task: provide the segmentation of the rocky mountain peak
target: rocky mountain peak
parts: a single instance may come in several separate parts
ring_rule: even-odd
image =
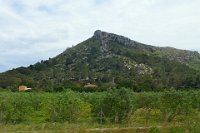
[[[137,49],[147,49],[151,51],[155,51],[156,47],[155,47],[148,45],[138,42],[135,41],[123,36],[111,33],[105,32],[100,30],[96,30],[94,33],[93,38],[100,40],[101,44],[102,44],[102,48],[101,48],[103,52],[108,51],[108,46],[109,42],[116,42],[125,46],[127,46]]]
[[[93,37],[100,40],[103,46],[106,46],[108,42],[117,42],[121,44],[123,44],[127,46],[136,46],[136,42],[126,37],[111,33],[105,32],[100,30],[96,30],[94,33],[94,36]]]

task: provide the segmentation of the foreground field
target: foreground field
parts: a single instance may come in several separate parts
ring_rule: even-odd
[[[85,132],[92,133],[107,132],[111,133],[146,132],[172,132],[176,133],[183,132],[189,132],[200,133],[200,91],[173,91],[175,90],[159,92],[146,92],[136,93],[128,89],[122,88],[120,89],[110,89],[109,91],[88,93],[81,93],[69,90],[57,93],[37,92],[29,92],[25,93],[15,92],[0,92],[0,132],[73,132]]]
[[[176,126],[170,125],[172,126],[165,126],[167,125],[160,126],[136,127],[120,127],[119,125],[115,125],[115,127],[103,128],[102,126],[101,128],[87,127],[90,125],[80,125],[60,123],[42,123],[44,124],[39,124],[27,125],[23,124],[13,125],[1,125],[0,128],[0,132],[3,133],[189,133],[187,132],[194,133],[199,133],[200,127],[195,127],[191,129],[188,129],[184,127]]]

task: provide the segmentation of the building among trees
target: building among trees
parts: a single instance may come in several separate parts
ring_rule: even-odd
[[[32,89],[27,87],[27,86],[22,85],[20,86],[19,86],[18,90],[21,91],[27,91]]]

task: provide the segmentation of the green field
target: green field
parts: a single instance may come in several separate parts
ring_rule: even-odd
[[[171,90],[159,92],[143,92],[137,93],[125,88],[121,88],[119,89],[111,89],[107,91],[99,92],[82,92],[72,91],[68,89],[61,92],[18,92],[0,91],[0,132],[76,132],[101,133],[99,132],[111,133],[146,132],[156,133],[163,132],[183,133],[185,132],[200,133],[200,91],[196,90],[180,91]]]

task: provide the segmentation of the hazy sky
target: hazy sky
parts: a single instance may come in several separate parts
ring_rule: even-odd
[[[16,67],[29,65],[56,55],[60,53],[70,46],[75,45],[84,40],[92,36],[94,31],[98,29],[126,36],[134,40],[156,46],[169,46],[184,49],[200,51],[200,0],[0,0],[0,72]]]

